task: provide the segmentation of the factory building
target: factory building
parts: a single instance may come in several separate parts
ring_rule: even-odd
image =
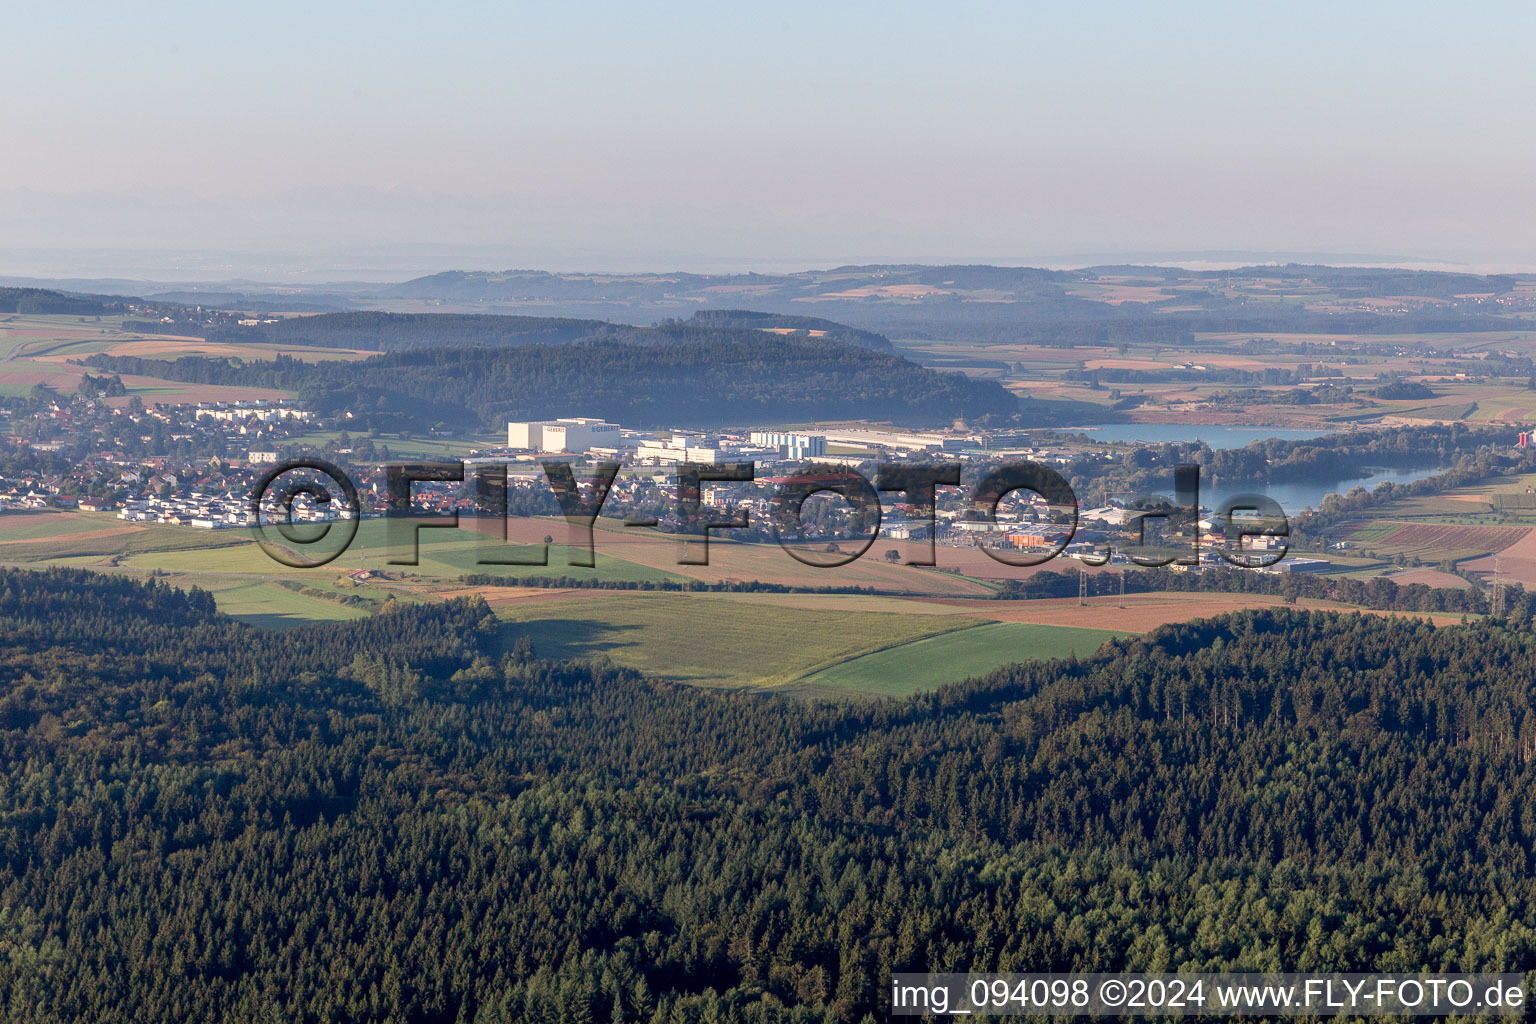
[[[618,447],[621,426],[597,418],[573,417],[553,420],[508,423],[508,447],[541,452],[560,453],[583,453],[594,447]]]
[[[776,448],[784,458],[792,460],[802,460],[825,455],[827,438],[823,435],[764,431],[753,431],[750,435],[751,445],[769,448]]]

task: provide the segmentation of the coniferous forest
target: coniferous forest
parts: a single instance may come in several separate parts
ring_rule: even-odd
[[[544,333],[515,336],[516,345],[491,346],[497,335],[468,335],[481,345],[429,346],[435,336],[416,329],[421,341],[357,362],[337,364],[285,357],[248,361],[195,355],[169,359],[98,355],[86,361],[111,373],[151,374],[178,381],[290,389],[324,417],[348,414],[357,427],[425,429],[437,423],[463,428],[502,428],[507,420],[568,415],[574,409],[638,426],[695,426],[763,420],[876,419],[916,425],[947,424],[961,416],[1007,423],[1024,414],[1031,423],[1046,424],[1075,405],[1034,400],[1023,402],[996,382],[924,367],[897,354],[834,338],[776,335],[757,329],[684,324],[652,328],[615,328],[583,340],[549,340],[566,321],[535,321],[555,324]],[[521,318],[471,317],[471,321]]]
[[[1527,622],[1435,627],[1419,619],[1281,609],[1237,614],[1113,642],[1091,659],[1026,664],[912,700],[836,706],[669,686],[600,664],[549,663],[478,600],[394,607],[361,621],[262,634],[217,613],[208,594],[80,572],[0,570],[0,1019],[7,1021],[859,1021],[884,1019],[887,976],[897,970],[1528,970],[1536,966],[1536,813],[1527,797],[1536,778],[1536,638]]]

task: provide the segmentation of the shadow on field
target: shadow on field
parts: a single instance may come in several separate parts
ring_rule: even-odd
[[[557,660],[590,658],[610,652],[617,648],[637,646],[639,638],[626,639],[624,634],[639,631],[644,627],[634,624],[618,624],[601,620],[552,618],[526,621],[513,621],[506,624],[505,642],[509,647],[520,636],[526,636],[531,640],[537,657]]]

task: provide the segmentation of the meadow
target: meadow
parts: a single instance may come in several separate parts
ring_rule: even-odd
[[[178,355],[205,354],[202,340],[152,334],[126,329],[123,316],[86,317],[54,315],[0,314],[0,396],[23,397],[40,385],[62,394],[74,393],[87,369],[76,361],[98,353],[149,354],[172,358]],[[131,375],[122,377],[129,396],[109,401],[120,404],[135,396],[152,405],[156,400],[201,401],[229,401],[289,397],[286,392],[258,388],[189,384]],[[243,358],[272,358],[277,352],[240,348],[234,350]],[[329,350],[313,358],[345,358],[352,354]]]
[[[528,635],[539,655],[554,658],[606,657],[620,665],[698,685],[747,689],[773,689],[788,686],[844,661],[955,630],[969,632],[980,626],[974,618],[955,614],[916,612],[903,614],[836,608],[834,601],[818,601],[813,608],[757,599],[755,595],[599,592],[500,608],[498,613],[507,620],[509,635]]]
[[[339,602],[290,590],[271,580],[227,578],[199,579],[197,586],[212,593],[219,610],[258,628],[275,629],[295,628],[320,622],[345,621],[367,616],[376,609],[350,606]]]
[[[1131,635],[1122,631],[1007,622],[996,622],[913,641],[850,659],[808,675],[786,687],[789,692],[809,697],[836,696],[848,693],[900,697],[971,677],[979,677],[1011,662],[1087,656],[1112,637]]]

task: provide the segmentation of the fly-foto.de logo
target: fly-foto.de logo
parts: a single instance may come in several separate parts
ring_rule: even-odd
[[[1277,502],[1259,493],[1228,497],[1207,513],[1200,504],[1200,466],[1178,465],[1173,474],[1174,498],[1147,498],[1118,511],[1119,533],[1110,538],[1097,530],[1081,541],[1081,508],[1071,485],[1056,469],[1023,460],[994,467],[964,484],[959,463],[893,463],[877,465],[873,479],[853,467],[811,465],[798,473],[759,479],[754,463],[678,464],[665,489],[671,494],[664,512],[652,506],[642,514],[607,512],[625,527],[651,527],[675,534],[681,542],[678,565],[708,565],[710,534],[730,530],[769,537],[791,558],[817,568],[838,568],[863,558],[880,537],[889,506],[902,508],[905,532],[926,542],[904,564],[936,566],[940,488],[961,489],[960,503],[946,515],[955,542],[978,548],[1002,565],[1039,566],[1069,550],[1086,564],[1106,564],[1119,553],[1136,566],[1199,565],[1202,551],[1238,568],[1269,568],[1286,555],[1289,521]],[[276,465],[258,481],[249,498],[248,519],[263,550],[276,561],[294,568],[315,568],[335,560],[357,541],[360,520],[372,516],[386,520],[385,545],[395,553],[388,565],[418,565],[421,531],[460,526],[459,506],[426,516],[418,503],[424,488],[456,487],[467,494],[464,503],[476,518],[501,521],[500,540],[480,529],[488,544],[475,565],[548,565],[548,539],[534,556],[509,543],[508,467],[505,463],[400,463],[383,466],[384,491],[365,509],[362,490],[344,469],[323,460],[303,459]],[[596,462],[581,475],[568,462],[544,461],[539,482],[571,531],[569,566],[596,567],[595,525],[609,503],[622,468],[619,462]],[[812,497],[837,500],[846,532],[830,540],[824,522],[810,523],[805,509]],[[719,484],[753,488],[751,499],[705,502],[706,487]],[[1157,536],[1178,538],[1176,547],[1157,542]],[[1250,539],[1262,539],[1266,549],[1257,551]]]

